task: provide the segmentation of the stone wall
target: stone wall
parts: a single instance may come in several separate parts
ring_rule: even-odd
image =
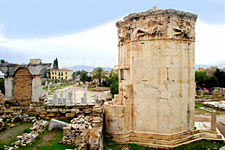
[[[19,105],[24,105],[28,106],[30,103],[32,95],[32,77],[29,71],[24,67],[17,70],[14,76],[14,85],[13,94],[16,101]]]
[[[73,118],[78,116],[80,115],[91,116],[97,113],[97,114],[101,115],[101,118],[103,118],[103,113],[101,110],[99,113],[98,108],[103,107],[99,105],[85,105],[65,106],[50,106],[46,105],[43,103],[32,103],[28,106],[18,106],[14,105],[14,106],[10,104],[0,105],[0,115],[10,115],[14,116],[24,114],[40,116],[42,118],[48,120],[53,119],[51,118],[58,119]]]

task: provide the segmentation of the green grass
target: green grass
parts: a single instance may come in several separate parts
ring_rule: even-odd
[[[224,146],[225,146],[225,144],[223,142],[202,140],[190,144],[181,146],[174,148],[176,150],[217,150]],[[161,150],[159,149],[146,147],[135,144],[119,144],[111,140],[111,139],[104,131],[103,136],[103,142],[104,150],[110,150],[108,149],[116,150],[120,150],[124,147],[130,148],[128,149],[130,150]]]
[[[202,110],[202,111],[209,112],[209,111],[202,109],[199,108],[202,107],[208,109],[213,109],[211,108],[199,103],[195,103],[195,108]],[[215,109],[212,110],[215,110],[217,115],[220,115],[220,111]]]
[[[24,131],[24,133],[30,133],[32,130],[30,128],[26,128]]]
[[[54,89],[60,89],[64,88],[68,86],[74,85],[76,83],[64,83],[66,84],[62,84],[59,86],[55,86],[49,87],[49,90],[54,91],[56,90]],[[46,87],[44,88],[42,89],[46,91],[48,90],[48,87]]]
[[[200,107],[206,107],[204,105],[199,103],[195,103],[195,108],[200,109]]]
[[[12,143],[16,142],[16,137],[23,134],[24,133],[21,133],[17,135],[16,134],[14,138],[6,143],[5,143],[1,141],[0,142],[0,150],[4,150],[4,145],[10,145]],[[33,123],[20,122],[16,122],[14,127],[9,128],[8,126],[6,129],[6,130],[10,130],[10,129],[15,127],[19,125],[25,124],[29,124],[31,128],[32,124]],[[25,128],[24,132],[26,130]],[[28,127],[27,129],[29,129]]]
[[[200,97],[204,98],[209,98],[213,96],[211,95],[204,95]]]
[[[60,150],[71,149],[74,147],[72,146],[67,146],[63,144],[58,144],[58,142],[62,140],[63,134],[63,130],[61,129],[54,129],[51,131],[47,131],[49,130],[44,131],[36,141],[32,145],[24,147],[20,147],[19,150],[30,150],[34,149],[43,150]],[[54,136],[56,137],[45,145],[39,147],[38,145],[42,142],[45,135],[50,133],[51,132],[56,132],[56,130],[59,130],[59,132],[57,132],[57,136]]]

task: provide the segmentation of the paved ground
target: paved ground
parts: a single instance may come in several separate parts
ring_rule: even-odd
[[[224,137],[225,135],[225,115],[217,115],[217,126],[220,131],[223,135]],[[201,115],[195,115],[195,121],[204,122],[210,122],[211,118],[211,116]]]

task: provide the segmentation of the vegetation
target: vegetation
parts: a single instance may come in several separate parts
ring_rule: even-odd
[[[69,149],[73,149],[74,146],[67,146],[63,144],[59,144],[59,143],[61,140],[63,136],[63,130],[58,128],[59,129],[54,129],[51,131],[47,131],[49,130],[44,131],[37,140],[36,142],[29,146],[23,147],[18,148],[21,150],[36,150],[34,149],[41,150],[58,150]]]
[[[196,71],[195,74],[195,78],[197,86],[197,88],[201,88],[200,87],[204,88],[221,87],[225,87],[225,71],[223,71],[217,68],[215,72],[211,75],[208,74],[204,71]]]
[[[0,132],[1,139],[0,142],[0,150],[4,150],[4,145],[9,145],[14,142],[16,141],[16,137],[23,134],[24,133],[26,129],[30,128],[32,125],[32,123],[20,122],[18,122],[14,124],[16,125],[10,128],[5,127],[7,128],[5,128],[6,130]]]
[[[195,103],[195,107],[196,109],[200,109],[200,110],[208,112],[207,110],[212,110],[212,108],[211,108],[199,103]],[[220,111],[218,110],[216,110],[216,114],[219,115],[220,115]],[[201,107],[205,109],[203,109],[199,108]]]
[[[59,68],[58,65],[58,59],[56,58],[53,63],[53,69],[58,69]]]
[[[114,98],[114,94],[118,94],[118,73],[111,71],[110,75],[109,76],[110,91],[110,92]]]
[[[80,79],[84,84],[86,81],[89,82],[91,81],[91,77],[89,75],[88,77],[88,72],[83,70],[81,72],[80,70],[73,73],[73,79],[76,79],[77,76],[80,76]]]
[[[99,81],[100,87],[102,85],[102,81],[103,79],[107,79],[107,77],[104,70],[102,69],[104,68],[98,67],[94,69],[93,72],[93,77],[91,78],[96,79]]]
[[[0,64],[8,64],[8,62],[2,59],[0,59]]]
[[[24,131],[24,133],[30,133],[32,130],[30,128],[26,128]]]
[[[5,93],[4,83],[4,79],[0,78],[0,89],[2,93]]]
[[[65,87],[73,85],[75,83],[65,83],[63,84],[59,85],[61,86],[53,86],[49,87],[50,90],[53,91],[57,89],[61,89]],[[46,88],[43,88],[43,90],[47,91],[48,89],[48,87],[44,87]]]

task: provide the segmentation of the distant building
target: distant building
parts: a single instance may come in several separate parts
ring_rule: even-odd
[[[209,75],[213,75],[217,68],[218,67],[212,66],[207,68],[201,68],[200,66],[197,70],[197,71],[201,71],[205,72]]]
[[[64,68],[60,69],[50,69],[50,78],[54,80],[57,80],[55,79],[60,80],[72,80],[73,79],[72,74],[73,74],[73,70],[68,69]]]
[[[40,59],[30,59],[29,62],[31,64],[41,64],[42,62],[42,60]]]

